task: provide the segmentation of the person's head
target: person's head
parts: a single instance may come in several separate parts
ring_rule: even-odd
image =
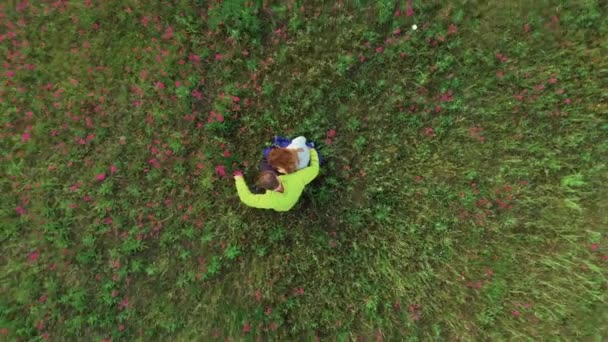
[[[277,191],[281,188],[281,184],[278,177],[274,172],[270,171],[262,171],[259,175],[256,184],[258,187],[266,189],[266,190]]]
[[[269,165],[283,173],[291,173],[295,171],[297,167],[298,161],[297,151],[285,148],[273,148],[270,152],[268,156],[268,163]]]

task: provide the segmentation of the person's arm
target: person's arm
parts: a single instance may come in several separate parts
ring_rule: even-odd
[[[319,162],[318,155],[316,150],[311,148],[310,151],[310,166],[307,167],[296,172],[299,178],[306,184],[310,183],[311,181],[315,179],[319,172]]]
[[[246,205],[254,208],[265,209],[273,209],[273,204],[269,197],[269,193],[263,194],[252,194],[246,184],[242,176],[236,176],[234,177],[238,195],[241,201]]]

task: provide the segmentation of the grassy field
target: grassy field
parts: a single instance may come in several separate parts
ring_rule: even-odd
[[[6,1],[0,7],[0,53],[4,62],[0,78],[0,341],[340,341],[605,340],[608,334],[608,4],[602,0],[307,1],[308,0]],[[325,159],[320,177],[307,188],[298,205],[287,214],[251,209],[239,204],[231,172],[241,168],[251,183],[263,148],[274,135],[303,135],[316,142]]]

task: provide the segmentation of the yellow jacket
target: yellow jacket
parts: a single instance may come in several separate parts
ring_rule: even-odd
[[[311,161],[309,166],[293,173],[279,176],[279,179],[285,191],[281,192],[267,190],[265,194],[252,194],[249,189],[242,176],[235,177],[235,182],[239,199],[246,205],[254,208],[265,209],[272,209],[276,211],[282,212],[290,210],[298,201],[306,185],[316,178],[319,172],[319,160],[316,150],[311,149],[310,157]]]

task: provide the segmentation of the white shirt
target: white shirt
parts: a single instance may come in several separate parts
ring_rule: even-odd
[[[299,136],[291,141],[291,143],[285,148],[292,149],[303,149],[297,152],[299,162],[296,169],[297,170],[304,168],[308,166],[310,161],[310,151],[306,143],[307,141],[305,137]]]

